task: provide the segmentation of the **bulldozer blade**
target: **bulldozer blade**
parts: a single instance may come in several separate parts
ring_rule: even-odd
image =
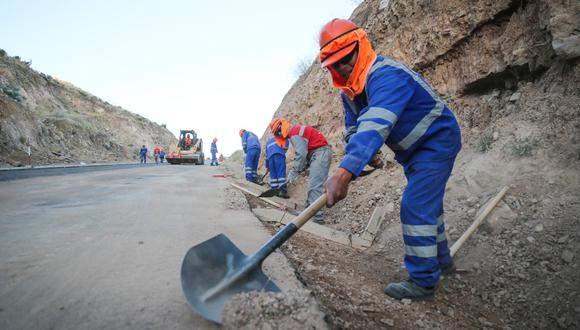
[[[264,257],[260,260],[254,256],[247,256],[228,238],[224,234],[220,234],[191,248],[184,258],[181,270],[181,281],[184,294],[187,300],[195,312],[207,319],[221,324],[223,306],[227,300],[240,293],[254,291],[261,291],[280,292],[278,286],[267,276],[261,271],[261,265]]]
[[[280,190],[276,188],[271,188],[261,193],[258,197],[271,197],[276,196],[279,192]]]

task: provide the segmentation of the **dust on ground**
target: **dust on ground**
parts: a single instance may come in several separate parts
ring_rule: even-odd
[[[306,329],[328,329],[322,311],[312,306],[316,306],[315,301],[310,291],[306,290],[288,290],[290,291],[277,293],[269,292],[255,292],[243,293],[235,296],[226,303],[222,312],[223,324],[225,329],[278,329],[283,330]]]

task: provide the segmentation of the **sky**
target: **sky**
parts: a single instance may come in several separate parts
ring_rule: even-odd
[[[284,96],[298,77],[299,62],[313,62],[318,52],[318,31],[331,18],[349,18],[359,1],[351,0],[238,1],[232,0],[189,1],[183,0],[154,1],[150,0],[68,0],[0,0],[0,47],[10,55],[31,61],[34,69],[66,81],[110,103],[139,114],[159,124],[165,124],[173,134],[178,135],[180,129],[194,129],[204,140],[206,155],[213,137],[218,137],[218,150],[226,156],[242,147],[238,133],[242,127],[261,136]]]

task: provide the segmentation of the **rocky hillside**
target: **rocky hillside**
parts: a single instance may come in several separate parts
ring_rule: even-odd
[[[0,166],[18,166],[27,163],[26,145],[29,140],[34,164],[73,163],[77,162],[92,163],[131,161],[137,159],[138,150],[143,143],[151,149],[156,142],[162,145],[175,145],[176,139],[167,129],[156,124],[143,117],[108,103],[68,83],[31,69],[28,64],[17,57],[10,57],[0,49]]]
[[[384,206],[387,211],[383,231],[374,248],[366,254],[346,252],[324,243],[310,240],[288,254],[307,283],[326,308],[334,327],[363,329],[395,325],[400,328],[574,328],[580,326],[580,293],[572,278],[580,272],[580,222],[577,215],[580,209],[580,1],[510,0],[447,1],[365,0],[350,18],[366,30],[378,53],[399,60],[420,73],[444,98],[456,114],[462,130],[463,146],[447,189],[445,219],[451,243],[456,240],[490,199],[505,185],[511,187],[505,199],[496,208],[486,223],[457,255],[458,266],[470,272],[443,283],[436,302],[409,306],[398,304],[386,299],[380,290],[387,282],[404,278],[398,208],[406,182],[400,167],[392,162],[384,169],[352,183],[347,198],[328,211],[329,226],[355,234],[363,230],[375,205]],[[335,167],[344,150],[339,138],[343,128],[343,112],[337,91],[331,88],[329,75],[321,69],[318,59],[299,79],[287,94],[274,115],[286,117],[292,122],[314,125],[328,137],[333,147]],[[289,191],[294,199],[304,201],[306,186],[304,177]],[[333,273],[330,266],[341,270]]]

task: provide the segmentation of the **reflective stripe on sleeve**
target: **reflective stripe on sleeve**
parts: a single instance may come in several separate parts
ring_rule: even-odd
[[[382,119],[388,121],[394,125],[399,117],[394,113],[392,112],[387,109],[379,107],[371,107],[363,114],[358,118],[359,121],[378,118],[376,119]]]
[[[357,132],[358,133],[368,131],[377,131],[385,141],[391,131],[390,130],[388,126],[371,121],[363,121],[358,125]]]

